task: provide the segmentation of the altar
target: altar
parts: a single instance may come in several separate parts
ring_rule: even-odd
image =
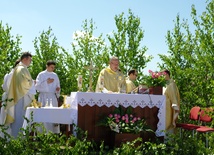
[[[63,124],[70,124],[75,123],[78,127],[87,132],[87,136],[89,140],[94,140],[95,142],[99,142],[103,141],[108,144],[111,143],[111,135],[112,133],[109,128],[97,125],[100,120],[103,116],[107,116],[114,111],[114,109],[120,105],[126,108],[130,106],[132,107],[133,113],[137,114],[137,116],[145,118],[147,123],[155,132],[155,136],[160,137],[165,136],[165,112],[166,114],[165,100],[166,100],[164,95],[137,94],[108,94],[102,93],[80,92],[72,92],[70,96],[68,96],[66,102],[70,104],[70,108],[66,109],[60,108],[59,107],[27,108],[25,117],[30,120],[32,111],[33,113],[33,122],[45,122]],[[23,128],[27,128],[27,123],[25,119],[23,126]],[[72,133],[75,135],[75,132]]]
[[[126,108],[130,106],[133,107],[133,113],[137,114],[140,117],[144,117],[148,125],[155,131],[155,135],[158,137],[164,136],[165,134],[163,130],[165,130],[165,100],[166,100],[164,95],[139,94],[111,94],[103,93],[81,92],[72,92],[69,98],[67,98],[67,102],[70,102],[72,109],[75,109],[75,113],[73,115],[72,113],[74,122],[78,127],[87,132],[89,140],[93,140],[96,142],[105,141],[106,143],[110,143],[110,138],[111,132],[108,128],[101,126],[96,126],[100,119],[103,115],[107,116],[108,114],[112,113],[114,109],[120,105]]]

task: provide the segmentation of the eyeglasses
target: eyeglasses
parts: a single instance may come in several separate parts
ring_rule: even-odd
[[[119,63],[112,63],[111,61],[111,64],[115,66],[119,66]]]

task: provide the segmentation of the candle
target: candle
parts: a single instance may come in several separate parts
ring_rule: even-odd
[[[103,89],[104,87],[104,76],[100,76],[100,89]]]
[[[82,75],[78,75],[78,87],[81,88],[82,88]]]

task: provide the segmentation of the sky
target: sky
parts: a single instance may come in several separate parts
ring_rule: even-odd
[[[179,13],[180,19],[187,19],[191,29],[194,29],[191,18],[191,7],[194,3],[198,15],[207,10],[206,9],[206,0],[122,0],[48,0],[0,0],[1,9],[0,10],[0,20],[4,25],[8,24],[12,28],[11,32],[13,36],[19,35],[22,36],[21,40],[22,42],[21,47],[23,51],[29,51],[34,54],[33,41],[35,37],[39,37],[42,31],[47,31],[49,27],[51,27],[55,36],[56,36],[58,43],[71,53],[72,52],[71,43],[73,41],[72,37],[74,32],[79,30],[83,30],[82,27],[83,21],[93,19],[97,28],[94,32],[95,37],[97,37],[101,34],[105,35],[117,30],[115,24],[114,16],[124,12],[126,18],[130,8],[134,15],[140,18],[141,23],[141,27],[144,32],[144,36],[141,46],[146,46],[148,49],[146,54],[154,57],[151,62],[149,62],[143,72],[146,74],[149,69],[154,71],[158,70],[157,64],[160,60],[158,54],[167,54],[168,49],[165,37],[168,30],[173,30],[175,22],[174,21]]]

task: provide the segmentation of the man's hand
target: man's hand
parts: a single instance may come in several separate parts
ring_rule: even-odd
[[[54,80],[55,79],[49,78],[48,77],[47,82],[48,84],[52,83]]]
[[[180,113],[180,110],[175,110],[175,113]]]
[[[59,91],[60,89],[60,87],[58,87],[57,86],[56,91]]]

